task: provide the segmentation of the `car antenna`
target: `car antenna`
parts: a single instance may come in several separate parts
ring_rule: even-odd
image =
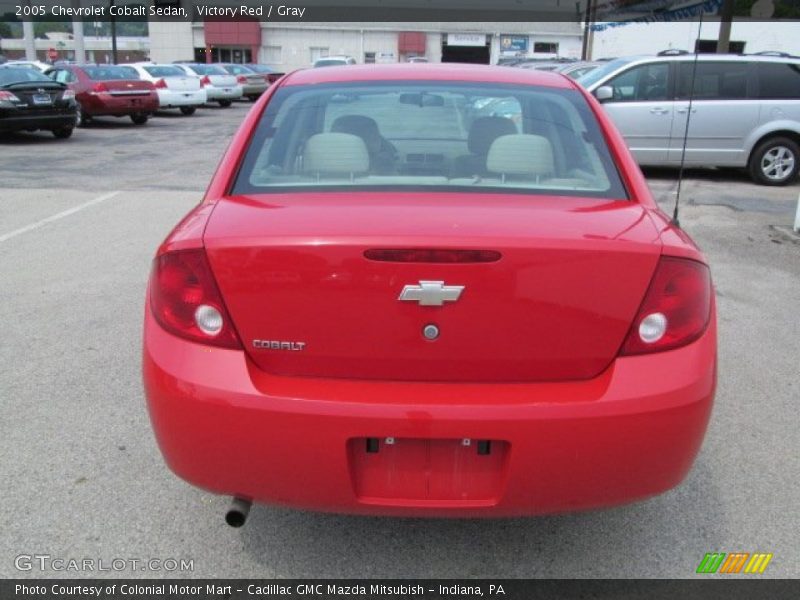
[[[692,68],[686,121],[682,144],[681,156],[677,187],[674,207],[673,211],[672,222],[675,226],[680,228],[679,213],[679,203],[681,191],[685,162],[688,134],[692,112],[695,84],[695,80],[699,54],[699,50],[704,10],[701,5],[699,16],[698,31],[696,40],[694,58],[692,62]]]

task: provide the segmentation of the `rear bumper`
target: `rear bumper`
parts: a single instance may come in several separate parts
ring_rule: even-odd
[[[207,95],[205,90],[187,91],[175,91],[167,89],[157,89],[160,108],[165,108],[187,106],[199,106],[206,103],[207,99]]]
[[[242,84],[243,96],[249,97],[254,96],[259,96],[268,89],[268,85],[266,82],[263,84]]]
[[[617,359],[601,376],[588,381],[557,383],[471,384],[364,381],[277,377],[262,372],[240,351],[215,349],[179,340],[159,327],[146,308],[143,367],[148,406],[157,441],[169,467],[186,481],[216,493],[322,511],[416,516],[485,517],[542,514],[616,505],[658,494],[676,486],[689,471],[702,442],[711,411],[716,381],[716,334],[714,322],[702,338],[687,347],[655,355]],[[379,455],[360,454],[365,437],[405,440],[496,440],[506,451],[494,463],[495,475],[491,489],[476,490],[466,483],[462,494],[436,498],[393,493],[408,461],[393,469],[386,463],[368,463]],[[429,465],[426,477],[454,479],[451,462],[446,474]],[[473,459],[468,468],[481,470],[480,463]]]
[[[205,89],[208,101],[227,100],[234,100],[242,97],[243,93],[241,85],[237,85],[228,88],[208,86]]]
[[[0,130],[5,132],[37,129],[48,130],[52,130],[75,126],[75,112],[45,115],[26,115],[13,112],[5,113],[0,112]]]
[[[109,94],[95,95],[85,94],[79,98],[85,114],[92,116],[121,116],[142,113],[148,113],[156,111],[159,107],[159,97],[155,94],[144,96],[113,96]]]

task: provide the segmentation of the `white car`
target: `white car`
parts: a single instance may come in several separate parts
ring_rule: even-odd
[[[159,97],[160,108],[179,108],[184,115],[190,115],[194,113],[197,107],[204,105],[207,101],[207,92],[203,87],[199,77],[187,75],[184,70],[174,65],[165,65],[153,63],[133,63],[127,66],[134,68],[143,80],[151,81],[154,85]]]
[[[353,65],[357,64],[355,58],[348,56],[327,56],[318,59],[313,63],[313,67],[341,66],[346,65]]]
[[[206,92],[208,102],[218,102],[221,107],[229,107],[233,101],[241,98],[243,94],[243,88],[238,82],[236,76],[229,73],[217,65],[198,63],[175,63],[175,66],[183,70],[187,75],[199,77],[202,85]]]
[[[37,70],[43,73],[49,69],[53,68],[53,65],[41,61],[14,60],[3,63],[6,66],[11,67],[15,67],[32,68]]]

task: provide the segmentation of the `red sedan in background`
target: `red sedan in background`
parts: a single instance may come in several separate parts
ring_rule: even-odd
[[[146,123],[149,116],[159,108],[158,96],[152,83],[139,79],[135,70],[129,67],[112,65],[58,65],[47,71],[47,75],[55,80],[66,84],[74,91],[78,105],[77,126],[85,126],[93,117],[102,116],[129,117],[134,124],[141,125]]]
[[[530,515],[616,505],[672,489],[686,476],[701,445],[711,411],[716,382],[716,316],[709,266],[691,239],[659,209],[625,143],[598,103],[567,76],[534,71],[461,65],[410,65],[336,67],[295,71],[273,85],[244,119],[202,201],[163,242],[153,263],[144,319],[143,374],[150,415],[161,450],[170,469],[196,486],[235,498],[226,521],[240,527],[253,501],[335,512],[452,517]],[[514,103],[520,119],[481,114],[481,106],[500,101]]]

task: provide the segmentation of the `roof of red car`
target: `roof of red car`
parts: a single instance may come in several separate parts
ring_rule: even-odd
[[[457,81],[524,84],[561,88],[571,88],[575,85],[565,76],[549,72],[508,67],[453,63],[428,64],[422,63],[404,63],[381,65],[355,65],[313,68],[299,70],[292,73],[286,78],[283,85],[302,85],[339,82],[388,80],[426,81]]]

